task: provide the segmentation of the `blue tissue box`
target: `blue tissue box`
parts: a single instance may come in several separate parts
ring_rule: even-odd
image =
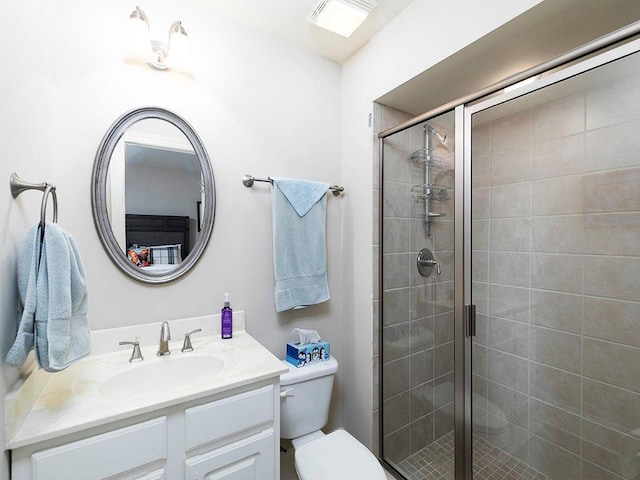
[[[311,364],[328,360],[330,353],[330,346],[329,342],[323,341],[301,345],[297,342],[288,342],[286,352],[286,361],[291,364],[297,367],[302,367]]]

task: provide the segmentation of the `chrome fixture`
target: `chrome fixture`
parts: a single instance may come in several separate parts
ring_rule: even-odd
[[[46,215],[47,201],[50,194],[53,198],[53,222],[57,224],[58,209],[56,191],[56,186],[46,182],[40,183],[33,183],[25,181],[14,172],[10,177],[10,190],[14,199],[23,192],[29,190],[38,190],[44,192],[41,204],[40,221],[40,238],[42,242],[45,234]]]
[[[123,341],[118,343],[120,344],[118,345],[133,345],[133,348],[131,356],[129,360],[130,364],[131,363],[144,360],[143,356],[142,356],[138,341]]]
[[[424,223],[427,236],[431,236],[431,223],[433,219],[447,215],[439,208],[442,202],[449,200],[448,191],[451,187],[431,182],[431,168],[440,169],[447,168],[444,160],[434,154],[435,148],[433,144],[434,140],[446,148],[445,143],[447,136],[435,130],[436,129],[426,123],[423,128],[423,148],[412,153],[409,158],[412,163],[423,165],[423,184],[415,185],[411,188],[410,194],[415,201],[424,201],[424,213],[420,215],[424,219]]]
[[[134,59],[145,62],[154,69],[162,71],[174,70],[188,73],[191,69],[191,56],[187,33],[182,25],[181,21],[175,21],[170,25],[167,43],[150,39],[150,26],[148,18],[144,11],[137,5],[135,10],[129,15],[129,55]]]
[[[168,322],[162,322],[161,328],[159,344],[159,348],[157,354],[159,356],[169,355],[170,354],[168,342],[171,340],[170,331]]]
[[[203,330],[201,329],[197,329],[192,331],[185,334],[185,336],[183,346],[181,350],[183,353],[186,352],[190,352],[194,350],[191,343],[190,336],[194,333],[200,332]]]
[[[269,183],[273,184],[273,180],[270,178],[265,178],[267,179],[253,177],[252,175],[246,174],[242,178],[242,182],[245,187],[250,188],[253,186],[254,182],[262,182]],[[336,185],[332,185],[328,188],[334,196],[339,196],[344,190],[343,186]]]
[[[433,267],[436,266],[436,274],[439,275],[441,274],[441,267],[439,262],[435,260],[431,251],[427,248],[423,248],[418,254],[417,259],[417,267],[420,274],[424,277],[431,275]]]

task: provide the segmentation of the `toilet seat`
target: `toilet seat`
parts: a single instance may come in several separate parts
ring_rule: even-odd
[[[359,478],[370,480],[387,479],[384,471],[375,456],[363,445],[346,431],[340,429],[302,446],[295,451],[295,464],[296,470],[301,480],[351,480]]]

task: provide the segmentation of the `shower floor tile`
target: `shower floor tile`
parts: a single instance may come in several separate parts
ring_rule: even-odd
[[[526,464],[490,444],[480,437],[474,437],[474,480],[550,480],[549,478]],[[454,480],[454,442],[453,431],[398,464],[398,469],[405,474],[408,480]]]

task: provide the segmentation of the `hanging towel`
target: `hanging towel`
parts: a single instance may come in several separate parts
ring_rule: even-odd
[[[277,312],[304,307],[324,302],[330,298],[326,271],[326,193],[331,184],[297,179],[278,177],[271,177],[273,185],[272,192],[273,235],[275,288],[275,303]]]
[[[21,299],[24,309],[15,343],[7,355],[7,362],[16,366],[21,365],[32,345],[35,347],[36,358],[40,367],[49,372],[61,371],[90,353],[90,334],[87,317],[87,294],[86,275],[74,238],[57,224],[47,223],[43,242],[36,241],[31,258],[36,265],[29,270],[36,272],[35,290],[32,282],[27,281],[27,289],[20,289]],[[24,271],[19,267],[19,285],[26,283],[20,279]],[[30,229],[23,250],[33,234]],[[37,235],[38,229],[36,225],[35,230]]]

